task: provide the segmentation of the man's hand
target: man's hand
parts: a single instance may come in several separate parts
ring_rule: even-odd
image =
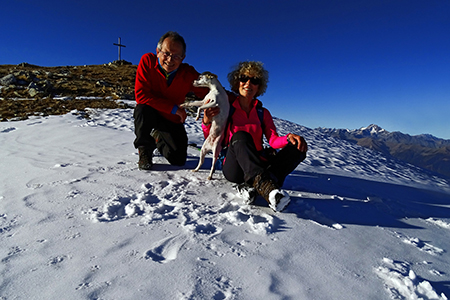
[[[307,152],[308,148],[307,144],[303,137],[300,136],[295,134],[290,133],[287,137],[291,144],[295,145],[299,151],[303,152]]]
[[[176,112],[175,114],[179,116],[180,118],[182,123],[184,123],[187,117],[187,113],[186,113],[185,109],[179,107]]]
[[[211,123],[212,122],[212,118],[220,113],[220,107],[217,106],[215,107],[208,108],[204,110],[204,114],[202,122],[207,125]],[[205,104],[210,102],[210,100],[207,100],[207,102]]]

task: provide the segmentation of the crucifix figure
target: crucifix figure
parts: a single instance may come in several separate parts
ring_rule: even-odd
[[[112,44],[118,46],[118,60],[121,61],[121,47],[126,47],[126,46],[121,44],[121,39],[119,36],[118,40],[118,44],[114,43]]]

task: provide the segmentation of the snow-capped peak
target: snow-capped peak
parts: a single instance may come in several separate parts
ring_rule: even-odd
[[[359,131],[369,131],[371,135],[372,134],[387,133],[389,133],[386,130],[377,125],[373,124],[369,125],[370,126],[360,128]]]

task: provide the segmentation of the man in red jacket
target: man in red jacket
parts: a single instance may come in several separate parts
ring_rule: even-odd
[[[148,53],[143,55],[137,69],[135,85],[136,107],[134,113],[136,138],[133,145],[139,150],[139,169],[148,170],[152,168],[152,154],[155,148],[173,165],[181,166],[185,164],[187,156],[187,135],[183,124],[187,116],[185,110],[179,107],[185,100],[187,93],[194,92],[197,96],[204,97],[209,89],[193,87],[192,82],[200,75],[193,67],[183,62],[186,54],[186,44],[182,36],[175,32],[169,31],[161,37],[157,45],[156,54]]]

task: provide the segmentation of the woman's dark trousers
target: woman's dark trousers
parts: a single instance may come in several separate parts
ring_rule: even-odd
[[[281,188],[285,179],[298,165],[302,161],[306,158],[306,153],[298,150],[294,145],[290,144],[283,148],[274,155],[264,159],[261,153],[257,151],[252,137],[248,132],[240,131],[233,135],[228,148],[223,168],[223,173],[226,179],[232,182],[240,184],[245,182],[252,185],[254,177],[265,172],[269,173],[270,175]]]

